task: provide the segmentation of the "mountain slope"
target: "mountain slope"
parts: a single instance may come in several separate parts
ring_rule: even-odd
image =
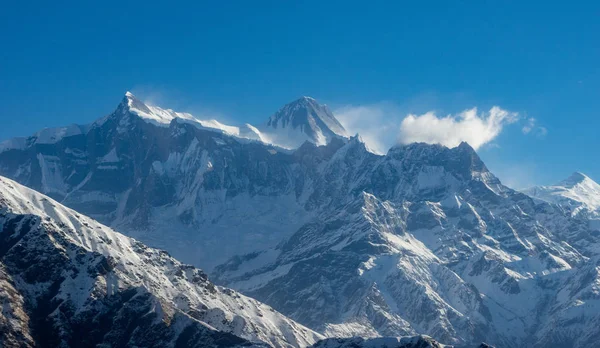
[[[573,215],[586,214],[590,214],[594,217],[600,216],[600,185],[595,182],[584,174],[575,172],[568,178],[554,185],[548,186],[538,186],[527,189],[522,192],[537,199],[557,204],[566,209]]]
[[[149,248],[61,205],[55,201],[0,176],[0,293],[4,306],[0,320],[3,329],[1,339],[4,346],[93,346],[97,345],[163,347],[217,347],[246,346],[251,342],[259,346],[302,347],[315,342],[319,335],[279,314],[271,308],[231,290],[213,285],[202,271],[173,259],[165,252]]]

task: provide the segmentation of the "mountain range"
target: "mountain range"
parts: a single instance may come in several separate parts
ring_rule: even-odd
[[[12,139],[0,144],[0,175],[4,176],[0,206],[4,238],[12,247],[0,254],[9,301],[15,303],[12,316],[22,319],[13,331],[13,340],[39,341],[41,336],[29,318],[47,317],[58,336],[51,339],[72,342],[77,325],[88,325],[92,320],[107,321],[106,313],[148,313],[147,308],[156,308],[147,323],[132,323],[141,329],[126,335],[107,323],[88,345],[128,341],[142,346],[147,333],[163,330],[158,344],[191,344],[189,329],[196,339],[231,344],[264,344],[277,346],[364,347],[381,346],[394,340],[374,337],[413,336],[395,340],[397,347],[424,346],[423,333],[444,344],[476,346],[484,341],[499,347],[584,347],[600,340],[599,232],[595,220],[600,200],[600,186],[579,172],[555,186],[531,188],[521,193],[503,185],[487,168],[472,147],[465,142],[454,148],[420,143],[392,147],[385,156],[370,152],[358,134],[350,137],[328,108],[306,96],[281,108],[262,125],[228,126],[214,120],[200,120],[191,115],[147,105],[128,92],[114,112],[88,125],[43,130],[29,137]],[[48,267],[45,277],[25,281],[29,268]],[[81,314],[79,322],[65,322],[62,307]],[[82,271],[109,262],[101,272]],[[32,315],[41,305],[46,316]],[[209,278],[195,267],[206,269]]]

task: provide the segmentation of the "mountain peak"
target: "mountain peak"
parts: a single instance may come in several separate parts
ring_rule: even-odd
[[[594,181],[584,174],[580,172],[576,171],[571,174],[568,178],[558,183],[556,186],[562,186],[569,187],[569,188],[582,183],[586,181]]]
[[[280,142],[284,139],[287,139],[290,147],[296,147],[307,140],[318,145],[322,145],[326,144],[333,138],[341,136],[346,137],[346,131],[339,121],[335,117],[327,106],[320,104],[312,97],[305,96],[285,105],[269,118],[265,128],[270,134]]]
[[[567,178],[552,186],[537,186],[522,191],[535,198],[568,207],[573,207],[578,208],[573,210],[573,214],[578,214],[581,207],[594,211],[600,209],[600,185],[583,173],[576,171]]]
[[[137,114],[142,117],[145,115],[149,115],[153,113],[148,106],[134,96],[134,94],[129,91],[127,91],[120,105],[125,109]]]

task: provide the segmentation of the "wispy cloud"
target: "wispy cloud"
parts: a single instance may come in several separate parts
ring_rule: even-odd
[[[534,118],[528,118],[525,125],[522,128],[523,135],[524,134],[532,134],[541,137],[545,136],[547,134],[547,130],[545,127],[537,125],[537,120]]]
[[[532,131],[535,126],[535,122],[536,122],[535,118],[530,118],[526,121],[528,122],[523,126],[522,130],[523,134],[528,134]]]

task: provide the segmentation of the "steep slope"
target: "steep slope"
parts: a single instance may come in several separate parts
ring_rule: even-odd
[[[287,104],[270,117],[267,123],[263,128],[263,133],[269,138],[271,142],[289,148],[296,148],[306,141],[312,142],[317,145],[325,145],[334,138],[347,136],[344,128],[329,110],[327,106],[318,104],[315,99],[308,97],[303,97],[293,102]]]
[[[55,201],[5,178],[0,177],[0,297],[4,306],[0,316],[0,341],[5,347],[36,346],[75,346],[79,347],[103,345],[111,346],[178,347],[228,347],[253,345],[283,347],[303,347],[314,342],[321,336],[288,319],[269,307],[231,290],[213,285],[202,271],[189,265],[182,264],[163,251],[149,248],[61,205]]]

